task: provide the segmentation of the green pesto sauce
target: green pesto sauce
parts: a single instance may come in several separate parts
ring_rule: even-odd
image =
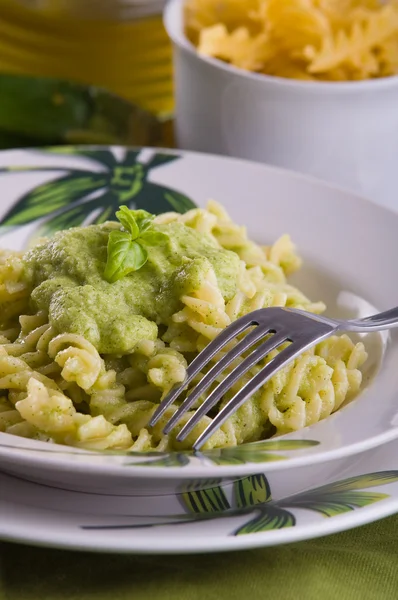
[[[182,308],[180,297],[199,288],[210,263],[214,269],[220,289],[226,302],[236,293],[239,268],[239,257],[233,252],[220,249],[213,239],[180,223],[153,225],[153,229],[168,234],[169,238],[165,245],[148,248],[149,259],[142,268],[111,284],[103,278],[107,255],[107,244],[110,231],[120,228],[118,223],[108,223],[72,229],[56,233],[51,240],[30,250],[24,257],[25,269],[25,278],[32,287],[31,301],[33,310],[44,310],[48,312],[51,324],[58,333],[66,332],[80,334],[93,343],[100,353],[120,354],[129,352],[143,339],[155,340],[158,334],[158,325],[167,325],[173,313]]]

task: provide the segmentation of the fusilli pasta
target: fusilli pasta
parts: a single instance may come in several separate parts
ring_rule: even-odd
[[[240,68],[260,73],[298,79],[338,81],[364,79],[397,75],[398,51],[396,44],[398,34],[398,5],[396,0],[253,0],[222,0],[216,3],[205,0],[187,0],[185,6],[185,20],[187,37],[197,46],[199,53],[226,61]]]
[[[198,232],[216,248],[225,249],[237,255],[236,286],[224,294],[213,264],[206,256],[183,257],[183,269],[178,274],[185,281],[171,317],[158,318],[159,337],[155,340],[142,340],[128,353],[101,354],[93,343],[80,334],[57,331],[45,310],[34,311],[30,298],[32,287],[24,278],[24,254],[2,252],[0,256],[0,299],[2,311],[0,326],[0,431],[95,450],[135,450],[140,451],[188,448],[230,397],[278,352],[273,352],[251,370],[223,399],[219,406],[201,421],[183,444],[176,442],[176,434],[193,413],[186,415],[172,434],[165,436],[162,432],[164,424],[177,407],[173,405],[154,428],[148,428],[148,421],[161,400],[175,384],[184,381],[187,366],[191,359],[233,321],[250,311],[269,306],[289,306],[320,314],[325,308],[322,302],[312,302],[300,291],[287,282],[287,276],[302,265],[289,236],[283,236],[271,246],[260,246],[249,239],[245,228],[235,224],[219,204],[210,200],[207,209],[194,209],[183,215],[172,213],[159,215],[154,222],[161,227],[177,223]],[[206,447],[229,446],[299,429],[327,417],[360,389],[362,377],[360,367],[367,358],[363,343],[355,343],[347,336],[331,338],[306,353],[279,373],[257,393],[213,435]]]

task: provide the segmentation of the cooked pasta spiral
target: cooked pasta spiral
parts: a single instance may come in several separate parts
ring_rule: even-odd
[[[258,12],[258,18],[265,21],[271,29],[281,48],[295,56],[300,56],[304,47],[311,44],[318,46],[324,38],[329,36],[331,32],[329,20],[322,11],[309,0],[269,0],[266,2],[262,3]]]
[[[270,382],[264,391],[262,400],[265,404],[265,409],[269,411],[269,419],[279,432],[286,432],[303,428],[325,418],[340,407],[343,402],[357,393],[361,384],[361,374],[359,370],[367,356],[362,343],[354,345],[348,336],[344,335],[340,337],[334,336],[319,344],[317,348],[307,352],[297,359],[293,364],[282,371]]]
[[[210,0],[185,0],[185,28],[187,36],[195,45],[200,54],[225,61],[239,68],[269,75],[305,80],[347,81],[389,76],[398,74],[397,62],[398,50],[395,43],[398,33],[398,5],[396,0],[251,0],[225,0],[211,4]]]
[[[176,442],[176,434],[194,413],[187,413],[171,434],[163,435],[163,426],[178,406],[171,406],[155,427],[149,428],[148,423],[159,403],[174,385],[184,381],[187,367],[192,358],[234,320],[256,309],[273,306],[294,307],[320,314],[325,308],[322,302],[313,302],[287,280],[288,275],[300,267],[301,262],[289,237],[285,234],[272,245],[262,246],[249,239],[245,228],[236,224],[218,203],[210,200],[207,209],[193,209],[184,214],[169,213],[156,216],[155,224],[181,224],[198,232],[216,252],[223,248],[233,253],[233,281],[227,291],[219,282],[223,275],[209,259],[199,253],[193,257],[182,256],[179,276],[183,283],[169,316],[158,318],[159,337],[154,340],[142,339],[128,352],[103,355],[93,343],[80,334],[57,330],[47,310],[36,310],[30,299],[31,290],[23,279],[23,254],[9,252],[0,254],[0,306],[3,311],[0,323],[0,431],[92,450],[129,450],[144,451],[188,448],[230,398],[279,352],[275,350],[253,367],[223,398],[217,407],[201,420],[183,443]],[[315,423],[329,415],[360,390],[362,378],[361,367],[367,356],[363,345],[344,336],[330,338],[304,354],[277,374],[245,403],[207,442],[207,448],[231,446],[298,429]],[[245,356],[237,359],[217,380],[212,389],[242,360]],[[215,363],[235,344],[236,340],[212,359]],[[190,385],[190,390],[202,376],[201,372]]]
[[[6,251],[0,249],[0,328],[8,328],[9,322],[20,314],[26,305],[30,291],[28,286],[21,280],[23,268],[22,253]]]
[[[398,13],[392,5],[384,6],[379,12],[365,12],[362,19],[358,19],[352,26],[351,31],[339,30],[335,37],[325,37],[318,52],[311,44],[306,50],[306,57],[311,60],[308,68],[310,73],[318,73],[328,71],[345,64],[363,73],[362,79],[378,73],[379,63],[372,51],[375,46],[382,45],[398,31]]]
[[[239,27],[230,34],[224,24],[217,24],[203,30],[200,35],[199,42],[201,55],[210,56],[214,56],[218,58],[232,63],[240,68],[252,71],[260,71],[275,55],[275,49],[271,43],[268,36],[264,33],[260,33],[255,36],[251,36],[247,28]]]
[[[90,449],[128,449],[132,443],[131,435],[125,425],[114,426],[101,415],[95,417],[77,412],[72,401],[59,391],[49,388],[32,376],[28,381],[26,398],[16,403],[16,409],[26,421],[32,424],[39,430],[51,434],[55,441]]]

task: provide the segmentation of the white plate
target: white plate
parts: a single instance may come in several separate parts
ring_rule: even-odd
[[[305,267],[296,281],[311,298],[325,300],[331,316],[365,316],[377,308],[383,310],[398,304],[398,280],[395,275],[398,252],[398,215],[349,193],[285,171],[243,161],[199,154],[146,149],[100,148],[68,148],[42,150],[10,151],[0,153],[0,243],[1,247],[22,248],[39,227],[54,217],[51,199],[55,201],[65,224],[68,208],[79,205],[80,221],[88,222],[101,208],[103,200],[114,210],[123,202],[123,193],[132,189],[134,177],[140,177],[131,202],[154,212],[171,208],[165,196],[181,199],[181,194],[203,206],[210,197],[222,202],[236,221],[247,225],[251,236],[259,242],[269,242],[285,232],[290,233],[305,261]],[[195,478],[241,477],[257,471],[260,463],[267,463],[267,472],[314,464],[349,456],[398,438],[397,400],[398,378],[398,345],[376,335],[367,340],[371,350],[367,373],[369,379],[384,351],[385,355],[380,371],[358,398],[319,424],[279,438],[278,443],[271,441],[222,450],[211,451],[195,456],[188,453],[173,453],[157,456],[96,454],[0,434],[0,464],[3,469],[41,481],[76,489],[93,486],[98,490],[113,486],[137,488],[136,481],[145,479],[148,490],[166,493],[165,484],[173,491],[175,482]],[[23,213],[28,199],[43,192],[38,186],[64,178],[75,183],[80,175],[98,183],[85,194],[61,194],[34,203],[34,212]],[[396,331],[389,339],[397,341]],[[13,206],[12,221],[7,219]]]
[[[398,512],[398,442],[395,441],[358,457],[331,462],[321,468],[311,467],[290,471],[290,482],[282,473],[260,474],[220,486],[215,481],[207,492],[195,492],[195,482],[186,485],[186,494],[163,496],[161,503],[154,497],[136,498],[127,495],[98,495],[65,491],[28,482],[0,474],[0,539],[64,548],[102,552],[139,553],[190,553],[224,551],[275,545],[323,536],[366,524]],[[240,513],[230,513],[239,506]]]

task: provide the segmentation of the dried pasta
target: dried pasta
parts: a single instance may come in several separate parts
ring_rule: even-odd
[[[183,258],[183,275],[190,284],[176,300],[176,309],[168,318],[160,319],[158,339],[143,339],[129,352],[101,353],[93,342],[80,334],[56,331],[50,314],[43,310],[33,311],[30,288],[24,275],[25,254],[2,251],[0,255],[0,431],[21,436],[94,450],[130,450],[143,451],[188,448],[230,397],[278,352],[273,352],[257,365],[225,396],[212,414],[203,418],[183,444],[175,442],[176,431],[166,437],[162,432],[163,425],[177,407],[171,407],[161,421],[152,429],[148,427],[148,421],[161,400],[175,384],[184,381],[187,366],[194,356],[234,320],[255,309],[272,306],[294,307],[321,314],[325,307],[322,302],[312,302],[299,290],[288,283],[287,276],[299,268],[301,262],[289,237],[285,234],[271,246],[262,246],[249,239],[245,228],[234,223],[221,205],[211,200],[206,209],[194,209],[185,214],[169,213],[157,216],[154,221],[159,227],[177,224],[195,231],[214,248],[226,249],[236,257],[236,287],[231,295],[224,292],[214,267],[206,256]],[[214,434],[207,444],[208,448],[236,445],[299,429],[325,418],[358,392],[362,381],[361,367],[367,356],[364,346],[344,335],[330,338],[304,354],[274,377]],[[201,276],[189,279],[192,270]],[[191,417],[190,413],[180,423],[179,428]],[[219,360],[225,351],[212,360]],[[191,385],[200,380],[201,373]]]
[[[306,80],[347,81],[391,76],[398,74],[398,3],[394,0],[253,0],[221,0],[215,3],[208,0],[185,0],[185,25],[187,37],[197,46],[199,54],[220,59],[245,70],[276,76]]]

